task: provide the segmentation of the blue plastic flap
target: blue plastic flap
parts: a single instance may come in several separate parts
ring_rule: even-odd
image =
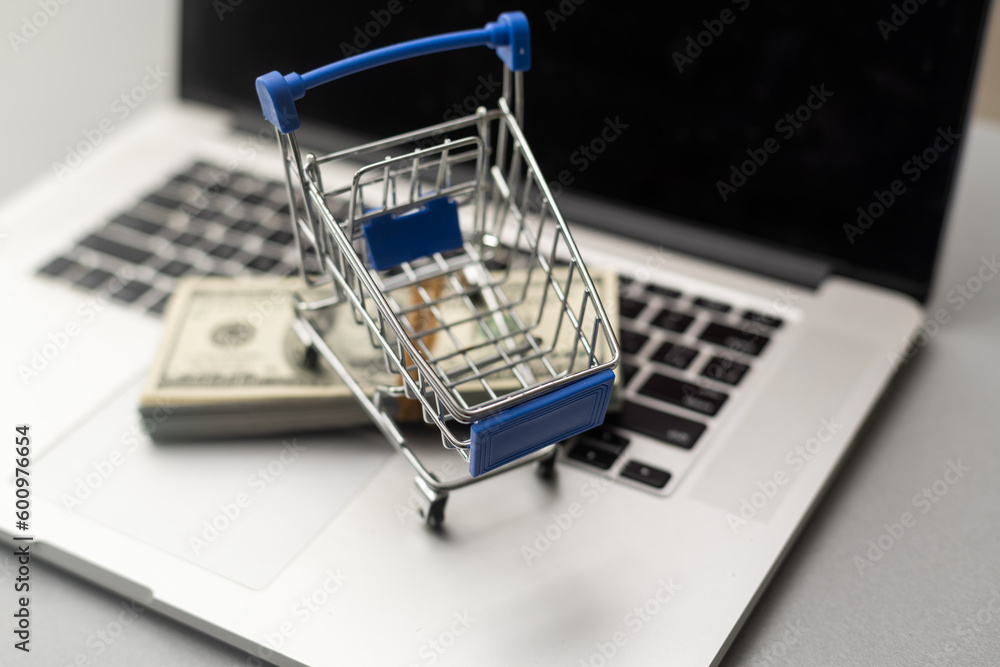
[[[471,427],[470,458],[470,475],[476,477],[540,449],[597,426],[603,422],[610,399],[615,376],[613,370],[605,370],[538,397],[475,423]]]
[[[387,214],[370,219],[363,227],[363,233],[367,243],[369,265],[380,272],[393,268],[404,262],[461,247],[463,243],[456,203],[445,196],[427,201],[420,209],[397,215]]]

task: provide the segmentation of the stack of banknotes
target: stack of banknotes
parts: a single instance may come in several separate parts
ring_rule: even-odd
[[[206,277],[181,280],[167,308],[162,339],[141,398],[140,413],[148,418],[157,415],[156,439],[220,438],[294,433],[368,425],[371,420],[348,388],[324,361],[309,353],[292,328],[295,313],[293,293],[302,289],[298,278],[240,278]],[[369,396],[379,387],[400,386],[402,377],[387,370],[381,350],[372,346],[366,328],[355,320],[346,304],[330,308],[323,338]],[[585,361],[582,350],[571,346],[573,334],[562,315],[562,305],[546,286],[544,275],[537,271],[531,276],[522,308],[527,317],[537,313],[546,292],[543,315],[532,336],[543,345],[557,339],[557,364],[565,364],[567,355],[576,354],[576,370]],[[617,332],[617,275],[612,271],[592,268],[591,276],[607,308],[612,328]],[[453,354],[455,336],[436,333],[421,338],[431,356],[453,358],[452,377],[461,377],[464,356]],[[525,378],[546,373],[537,362],[518,366],[520,380],[508,371],[490,376],[490,388],[500,395],[518,389]],[[489,336],[482,323],[473,321],[454,329],[462,345],[474,345]],[[411,312],[407,319],[414,331],[439,329],[437,318],[424,309]],[[480,382],[470,381],[460,387],[469,405],[489,399]],[[468,320],[467,312],[447,312],[448,308],[468,309],[469,301],[447,300],[438,314],[445,320]],[[514,270],[506,280],[504,294],[521,294],[528,274]],[[421,419],[419,405],[400,400],[395,417],[404,421]],[[578,305],[582,287],[576,279],[568,297]],[[426,283],[420,286],[435,299],[440,293],[440,285]],[[502,330],[505,322],[487,320],[487,327]],[[607,359],[608,351],[601,344],[597,356]],[[405,292],[391,295],[399,301],[408,297]],[[415,287],[410,286],[413,300],[419,298]]]

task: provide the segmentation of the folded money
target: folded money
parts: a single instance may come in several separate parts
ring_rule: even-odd
[[[144,418],[166,412],[170,417],[159,421],[154,437],[163,440],[279,434],[352,427],[370,423],[369,418],[346,385],[325,363],[303,364],[303,347],[293,330],[295,291],[302,289],[298,278],[238,278],[206,277],[181,280],[167,308],[162,339],[138,407]],[[455,299],[442,301],[439,309],[417,307],[423,298],[438,299],[446,288],[439,277],[417,285],[393,291],[388,295],[404,308],[413,304],[405,319],[421,341],[420,349],[432,357],[446,360],[441,363],[467,403],[474,404],[490,398],[479,379],[461,381],[471,359],[481,371],[491,365],[478,351],[471,358],[454,344],[459,339],[463,348],[491,350],[490,337],[501,337],[508,323],[500,316],[465,322],[449,333],[437,331],[438,315],[445,321],[470,320],[467,304]],[[372,346],[366,327],[356,322],[346,303],[333,307],[324,339],[369,396],[379,387],[400,386],[402,377],[386,369],[382,351]],[[561,316],[559,300],[548,299],[533,340],[556,347],[549,357],[565,365],[573,354],[575,365],[587,362],[582,350],[570,344],[573,333]],[[491,373],[486,379],[491,390],[501,396],[548,372],[537,359],[506,370]],[[537,313],[548,289],[537,271],[525,290],[528,273],[514,270],[507,279],[503,293],[523,296],[522,309]],[[611,271],[594,270],[591,275],[600,294],[617,295],[617,276]],[[403,400],[396,408],[399,421],[420,420],[420,404]],[[611,309],[611,325],[617,330],[617,309]],[[504,343],[516,354],[517,341],[512,338]],[[599,349],[598,356],[607,359],[607,349]],[[482,309],[496,308],[483,300]]]

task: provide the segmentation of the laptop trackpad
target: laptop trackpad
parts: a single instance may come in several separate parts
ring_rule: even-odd
[[[140,429],[137,408],[141,383],[123,392],[34,464],[38,475],[47,482],[37,492],[72,511],[91,518],[251,588],[264,588],[355,494],[394,451],[376,431],[358,430],[286,438],[272,437],[255,440],[154,443]]]

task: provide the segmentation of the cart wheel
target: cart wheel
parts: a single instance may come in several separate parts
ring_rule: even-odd
[[[544,479],[549,480],[554,479],[556,472],[555,467],[558,451],[558,445],[552,448],[551,454],[539,460],[537,470],[538,475]]]
[[[427,509],[421,511],[426,524],[431,530],[439,530],[444,522],[444,511],[448,496],[443,494],[431,502]]]

